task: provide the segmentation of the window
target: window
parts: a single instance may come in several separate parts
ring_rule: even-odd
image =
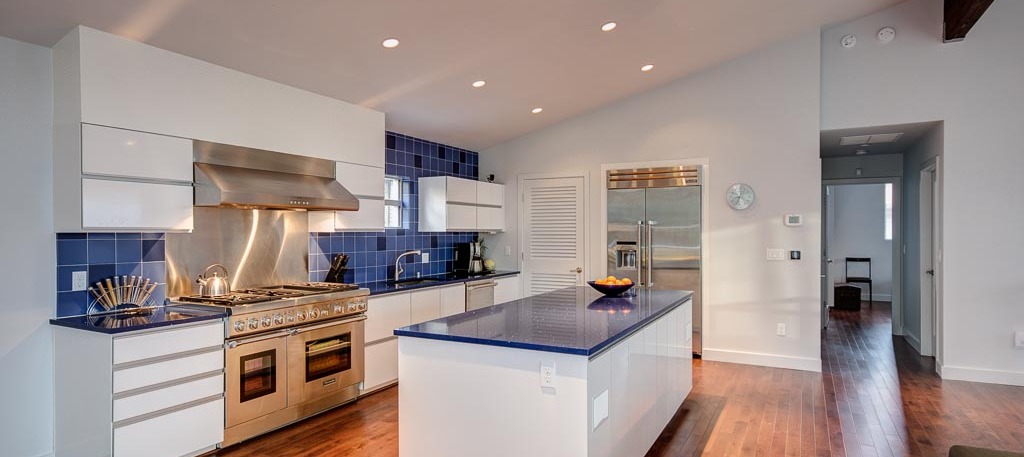
[[[385,228],[402,228],[402,186],[401,179],[396,177],[385,177],[384,184],[384,224]]]
[[[891,241],[893,237],[893,184],[887,182],[884,186],[884,240]]]

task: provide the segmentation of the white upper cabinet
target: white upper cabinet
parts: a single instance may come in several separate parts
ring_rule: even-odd
[[[504,230],[504,185],[483,182],[447,176],[419,178],[419,231],[428,232],[475,231],[497,232]]]
[[[476,182],[477,191],[477,202],[479,205],[503,207],[504,205],[504,185],[485,182]]]
[[[82,174],[136,178],[145,178],[189,182],[193,181],[193,150],[192,141],[187,139],[100,126],[82,124]]]
[[[360,207],[358,211],[309,212],[309,231],[314,232],[357,231],[384,231],[384,168],[374,167],[342,162],[338,162],[336,168],[337,179],[345,188],[359,199]]]

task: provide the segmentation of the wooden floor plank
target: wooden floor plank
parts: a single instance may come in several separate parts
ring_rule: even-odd
[[[694,360],[694,389],[648,453],[648,457],[709,456],[945,456],[952,444],[965,444],[1024,452],[1024,388],[942,380],[935,374],[934,359],[919,356],[903,339],[891,337],[890,306],[878,302],[859,311],[832,311],[829,329],[822,331],[822,373],[816,373],[698,360]],[[398,456],[397,388],[392,388],[267,435],[209,454],[230,457]]]

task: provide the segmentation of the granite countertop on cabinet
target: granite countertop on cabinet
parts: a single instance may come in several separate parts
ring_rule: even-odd
[[[489,273],[470,276],[453,273],[441,275],[425,276],[417,278],[405,278],[396,284],[394,281],[379,281],[361,284],[361,286],[369,289],[371,296],[406,292],[414,290],[443,286],[473,281],[497,278],[516,275],[520,273],[519,271],[509,271],[499,270]]]
[[[691,299],[692,291],[635,289],[619,297],[607,297],[587,286],[566,288],[514,301],[396,329],[393,334],[402,337],[412,337],[578,355],[593,358]]]
[[[120,311],[56,318],[50,320],[51,325],[108,334],[119,334],[148,329],[213,320],[222,319],[228,316],[227,311],[211,309],[182,308],[171,306],[157,306],[150,309],[148,314],[140,314],[130,311]]]

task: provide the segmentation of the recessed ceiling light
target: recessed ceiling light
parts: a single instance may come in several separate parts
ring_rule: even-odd
[[[382,42],[382,46],[386,48],[394,48],[398,46],[400,42],[397,38],[387,38]]]
[[[472,83],[472,85],[474,88],[478,88],[482,87],[487,84],[486,83],[484,80],[477,80]]]
[[[863,149],[859,149],[861,150],[856,150],[855,153],[857,155],[863,155],[867,154],[868,151]]]
[[[654,65],[652,64],[647,64],[641,67],[641,71],[646,72],[647,72],[651,71],[654,67]]]
[[[538,108],[533,108],[531,111],[531,113],[536,114],[541,113],[543,110],[543,108],[537,107]]]
[[[606,32],[611,31],[617,27],[617,23],[613,21],[610,21],[605,23],[601,26],[601,30]]]

